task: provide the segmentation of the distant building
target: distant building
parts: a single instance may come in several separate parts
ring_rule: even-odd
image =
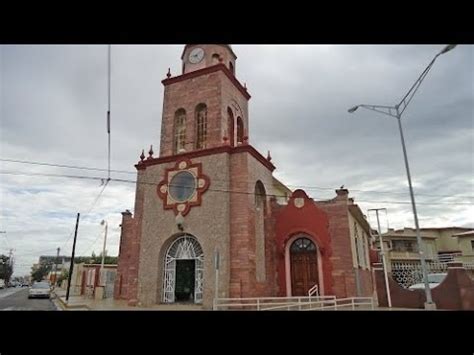
[[[55,256],[57,255],[52,256],[48,256],[42,255],[44,256],[40,256],[38,264],[40,265],[43,264],[43,265],[48,264],[53,265],[53,269],[57,264],[57,270],[68,269],[69,269],[70,265],[71,257],[67,256]]]
[[[445,227],[443,228],[421,228],[420,231],[425,250],[425,257],[428,262],[444,262],[457,261],[465,263],[474,263],[474,230],[470,228],[458,227]],[[389,261],[389,265],[394,262],[419,262],[420,258],[416,236],[416,230],[412,228],[405,228],[400,230],[389,229],[382,237],[387,255],[387,261]],[[379,241],[376,237],[375,247],[380,248]]]

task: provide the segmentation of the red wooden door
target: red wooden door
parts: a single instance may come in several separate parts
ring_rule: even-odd
[[[291,274],[292,296],[307,296],[310,288],[319,283],[318,276],[317,252],[314,243],[310,240],[306,238],[300,238],[293,243],[290,249],[290,262]]]

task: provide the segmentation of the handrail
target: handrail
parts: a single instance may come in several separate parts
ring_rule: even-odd
[[[319,296],[318,285],[319,284],[315,284],[308,292],[308,296],[313,296],[311,295],[316,294],[318,296]]]
[[[215,299],[213,303],[213,309],[216,310],[222,308],[232,309],[237,308],[250,310],[255,309],[259,311],[285,310],[327,310],[334,309],[334,310],[350,308],[352,310],[356,310],[362,307],[365,309],[374,309],[374,299],[371,297],[350,297],[337,299],[335,296],[302,296],[300,297],[273,297],[251,298],[227,298]]]
[[[262,310],[284,308],[298,307],[299,309],[312,303],[326,301],[335,301],[335,296],[295,296],[293,297],[271,297],[249,298],[222,298],[214,299],[213,304],[213,309],[215,310],[226,307],[233,308],[245,308],[254,307],[258,310]]]

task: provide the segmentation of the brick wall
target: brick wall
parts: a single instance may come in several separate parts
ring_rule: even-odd
[[[196,142],[195,109],[198,104],[203,103],[207,105],[207,134],[206,147],[211,148],[221,146],[228,126],[227,115],[227,108],[230,107],[234,112],[235,121],[241,115],[248,133],[248,117],[247,100],[242,94],[222,71],[217,71],[181,81],[175,82],[165,86],[164,91],[163,111],[161,133],[160,156],[168,156],[173,155],[174,125],[174,118],[176,110],[183,108],[186,112],[186,143],[185,148],[188,152],[194,150]]]
[[[320,208],[328,214],[329,222],[329,232],[331,239],[332,255],[330,259],[333,267],[332,274],[334,288],[333,286],[334,296],[342,298],[356,296],[357,292],[356,282],[352,256],[348,210],[348,190],[343,189],[335,191],[338,195],[336,198],[328,202],[315,203]]]

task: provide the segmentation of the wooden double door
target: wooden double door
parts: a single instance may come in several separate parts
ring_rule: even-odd
[[[308,296],[308,291],[317,284],[319,288],[318,265],[318,259],[316,245],[309,239],[304,237],[295,240],[290,247],[290,262],[291,278],[292,296]]]

